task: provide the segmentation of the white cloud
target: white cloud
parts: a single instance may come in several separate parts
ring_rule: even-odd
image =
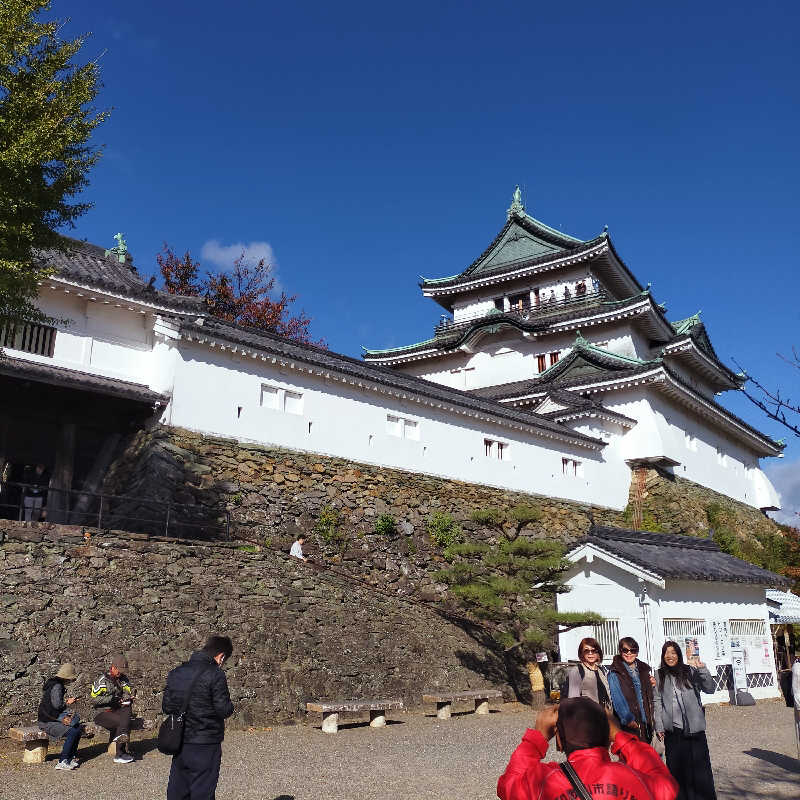
[[[264,241],[255,241],[247,243],[239,242],[229,245],[223,245],[216,239],[205,241],[201,250],[201,261],[209,262],[224,270],[232,269],[234,261],[244,253],[246,263],[256,263],[262,259],[267,263],[273,265],[273,271],[276,265],[273,249],[270,244]]]
[[[792,525],[796,527],[800,527],[800,474],[800,459],[793,461],[787,461],[773,462],[765,465],[764,470],[781,497],[781,511],[770,515],[779,522]]]

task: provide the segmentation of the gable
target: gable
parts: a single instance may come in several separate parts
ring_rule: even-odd
[[[514,220],[500,240],[474,269],[473,274],[479,273],[485,270],[494,269],[501,265],[518,261],[535,258],[554,253],[562,252],[564,248],[543,239],[526,230]]]

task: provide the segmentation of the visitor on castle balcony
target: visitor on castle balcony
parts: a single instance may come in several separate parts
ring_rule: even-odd
[[[637,739],[635,735],[622,731],[613,716],[592,700],[586,697],[564,699],[560,704],[546,707],[537,715],[535,729],[527,729],[498,782],[497,795],[502,800],[562,800],[581,796],[625,798],[641,800],[675,800],[678,790],[677,784],[653,748]],[[567,763],[543,762],[550,740],[554,735],[557,747],[567,755]],[[619,760],[612,762],[608,747]]]
[[[303,561],[309,560],[303,554],[302,548],[305,543],[307,538],[306,535],[301,533],[297,537],[290,549],[290,556]]]
[[[91,689],[91,696],[95,701],[95,708],[105,708],[95,718],[95,723],[109,731],[111,743],[118,742],[114,763],[128,764],[134,761],[127,748],[127,741],[130,731],[132,712],[132,705],[135,694],[127,677],[128,662],[124,655],[117,655],[112,660],[108,670],[95,681]]]
[[[639,645],[633,637],[624,637],[619,642],[618,653],[614,658],[608,674],[608,679],[613,709],[622,726],[639,736],[641,740],[650,744],[653,738],[654,726],[654,703],[652,671],[649,665],[638,659]]]
[[[610,693],[606,668],[602,665],[603,654],[601,646],[596,639],[588,637],[581,640],[578,649],[579,664],[568,669],[567,676],[568,697],[588,697],[606,708],[611,706]]]

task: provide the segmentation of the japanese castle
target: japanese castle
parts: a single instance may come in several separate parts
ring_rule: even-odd
[[[627,506],[633,473],[650,465],[762,510],[778,507],[778,496],[760,467],[760,458],[780,455],[783,447],[718,404],[716,394],[741,388],[742,379],[719,360],[699,315],[675,322],[621,260],[607,232],[585,242],[559,232],[528,215],[516,190],[503,228],[480,256],[457,276],[422,280],[421,289],[448,313],[428,340],[392,350],[368,350],[360,360],[210,316],[201,299],[167,295],[141,279],[121,235],[111,249],[71,240],[69,251],[43,254],[53,271],[41,284],[39,303],[55,324],[8,326],[0,332],[0,378],[8,404],[0,429],[0,456],[8,463],[46,463],[58,489],[96,485],[123,438],[144,425],[159,425],[451,479],[619,509]]]

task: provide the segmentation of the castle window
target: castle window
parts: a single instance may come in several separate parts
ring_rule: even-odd
[[[551,352],[549,355],[550,366],[554,365],[558,362],[560,357],[560,353],[558,352]]]
[[[0,327],[0,347],[6,348],[53,358],[55,341],[57,332],[55,328],[46,325],[28,324],[18,324],[8,323]]]
[[[484,455],[488,458],[495,458],[498,460],[509,460],[509,445],[506,443],[493,440],[486,438],[488,439],[484,439]]]
[[[582,462],[569,458],[562,458],[562,475],[566,477],[582,477],[583,471]]]
[[[504,297],[494,298],[494,306],[496,310],[503,311],[504,309]]]
[[[261,384],[261,390],[260,405],[264,408],[281,411],[296,415],[302,415],[303,411],[303,397],[302,393],[267,384]]]
[[[389,435],[414,441],[419,441],[420,437],[420,427],[418,422],[395,415],[387,414],[387,426],[386,430]]]
[[[696,452],[698,448],[698,441],[697,437],[687,433],[685,435],[685,442],[687,449],[693,452]]]
[[[538,372],[540,373],[545,371],[547,367],[546,360],[546,355],[542,354],[537,356],[537,364]]]
[[[526,294],[513,295],[515,296],[510,297],[510,306],[511,310],[521,311],[525,308]]]

